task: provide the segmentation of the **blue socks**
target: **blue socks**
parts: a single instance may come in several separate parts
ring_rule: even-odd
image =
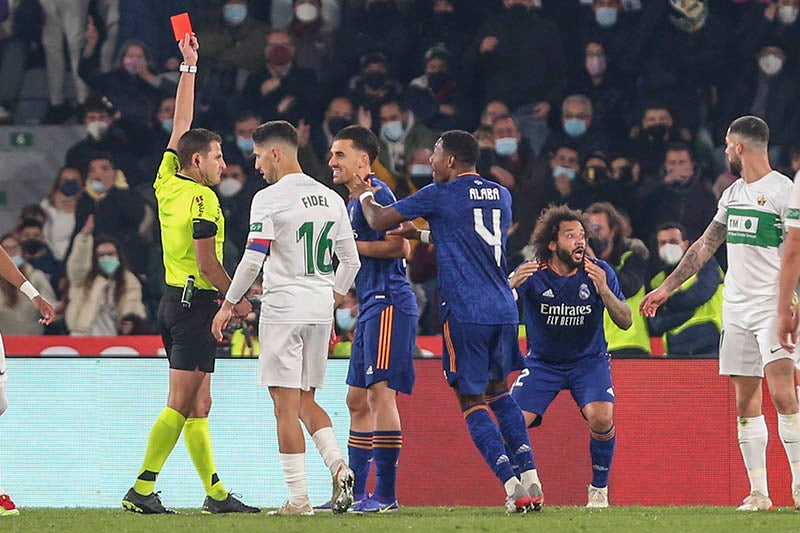
[[[484,403],[473,406],[462,412],[467,424],[470,434],[475,445],[483,457],[485,461],[495,474],[502,484],[515,476],[509,459],[505,452],[503,437],[491,417],[488,406]]]
[[[354,495],[354,500],[358,501],[366,498],[366,488],[370,467],[373,457],[373,434],[357,432],[351,430],[349,435],[348,444],[348,464],[355,474]]]
[[[373,439],[373,450],[376,472],[376,484],[374,496],[381,503],[391,503],[397,500],[396,493],[396,482],[397,466],[402,444],[402,431],[375,431]]]
[[[499,427],[506,445],[506,450],[517,474],[536,468],[529,437],[524,417],[517,403],[510,395],[508,391],[504,391],[495,395],[487,397],[487,401],[499,423]]]
[[[600,432],[591,431],[590,446],[590,452],[592,463],[592,469],[593,475],[591,484],[595,487],[602,488],[608,485],[609,472],[612,460],[615,443],[615,428],[613,425],[608,431],[600,433]]]

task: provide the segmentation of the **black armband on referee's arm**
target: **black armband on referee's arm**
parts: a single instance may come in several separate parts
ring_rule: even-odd
[[[215,223],[204,219],[193,219],[192,223],[193,231],[193,239],[203,239],[215,236],[217,232],[217,227]]]

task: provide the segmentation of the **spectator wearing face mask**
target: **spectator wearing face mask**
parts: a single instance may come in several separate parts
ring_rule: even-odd
[[[340,307],[335,310],[335,331],[337,338],[332,350],[331,356],[335,358],[349,358],[351,353],[352,343],[357,322],[358,312],[357,297],[354,289],[350,289],[346,295]]]
[[[430,158],[433,152],[430,148],[420,148],[413,153],[411,163],[409,168],[409,172],[414,191],[418,190],[432,183],[432,168],[430,162]]]
[[[398,81],[390,77],[390,66],[385,55],[378,52],[371,52],[361,57],[359,73],[351,77],[348,83],[348,97],[359,110],[358,125],[366,126],[362,121],[362,113],[364,119],[369,118],[373,131],[379,131],[380,127],[379,114],[379,108],[384,102],[402,98],[403,92],[403,87]]]
[[[47,275],[51,287],[58,290],[64,271],[62,263],[57,260],[47,243],[44,236],[43,224],[39,219],[27,218],[21,222],[19,236],[19,244],[24,261],[36,269]]]
[[[120,126],[113,115],[114,111],[113,107],[108,100],[94,95],[85,100],[83,122],[87,132],[87,136],[67,149],[64,166],[80,169],[83,173],[88,165],[88,161],[94,154],[101,153],[109,154],[124,173],[129,184],[135,185],[141,182],[137,161],[137,154],[147,149],[132,144],[129,136]],[[142,143],[148,139],[141,139]]]
[[[581,157],[586,157],[589,153],[607,150],[607,135],[603,128],[603,124],[594,122],[592,102],[583,94],[574,94],[566,97],[561,105],[561,114],[560,129],[551,129],[544,147],[544,153],[551,153],[557,147],[568,143],[576,147]]]
[[[737,77],[735,83],[729,83],[720,87],[720,114],[715,131],[715,141],[722,145],[717,151],[717,161],[721,161],[724,156],[724,140],[727,126],[721,126],[726,119],[729,123],[734,119],[744,114],[757,116],[768,122],[770,130],[770,158],[773,164],[779,164],[782,148],[796,142],[800,115],[797,110],[796,99],[798,80],[797,64],[788,57],[778,41],[770,40],[765,42],[754,57],[749,60],[742,75]]]
[[[470,7],[467,3],[454,0],[435,0],[427,2],[426,9],[422,14],[423,20],[418,43],[416,57],[424,57],[425,52],[436,46],[442,46],[450,52],[453,58],[461,58],[470,42],[472,33],[468,28],[475,26],[478,21],[482,20],[482,16],[473,16],[477,10],[477,1]]]
[[[682,141],[689,143],[693,137],[687,129],[678,127],[675,122],[669,106],[661,100],[655,99],[644,104],[639,124],[631,128],[628,146],[624,150],[640,163],[642,177],[646,178],[657,174],[663,163],[667,145],[675,141]]]
[[[268,35],[264,55],[267,63],[261,70],[253,72],[248,78],[242,91],[241,108],[255,111],[265,120],[284,119],[296,124],[299,119],[304,119],[308,123],[318,123],[317,115],[321,97],[321,91],[315,72],[297,65],[294,63],[295,49],[290,35],[284,30],[273,30]]]
[[[590,9],[585,12],[576,26],[573,26],[571,36],[566,42],[566,50],[570,65],[570,72],[576,73],[581,71],[584,63],[584,44],[589,41],[603,43],[605,49],[609,56],[617,59],[620,67],[627,71],[635,71],[635,66],[631,64],[628,56],[631,43],[631,36],[635,29],[629,13],[623,9],[621,0],[592,0]]]
[[[492,127],[496,118],[502,116],[508,116],[512,114],[507,104],[498,100],[491,100],[483,108],[480,115],[480,125],[485,126]]]
[[[288,31],[295,45],[295,61],[297,65],[314,71],[319,79],[326,79],[333,51],[334,33],[334,28],[325,21],[321,0],[293,0],[292,19],[288,26]]]
[[[625,154],[616,154],[606,158],[604,153],[592,154],[598,157],[603,163],[603,169],[600,177],[595,170],[595,179],[591,186],[591,192],[592,202],[610,202],[621,211],[630,215],[632,231],[640,226],[639,215],[646,215],[637,203],[637,194],[639,186],[640,172],[640,167],[637,161]]]
[[[125,175],[117,169],[112,158],[107,154],[100,153],[91,157],[88,163],[86,172],[85,193],[78,200],[76,210],[75,230],[76,234],[91,221],[91,228],[102,234],[113,235],[127,257],[131,257],[134,270],[143,273],[147,255],[142,248],[142,243],[139,236],[139,227],[145,216],[144,202],[140,196],[132,192],[125,179]]]
[[[710,185],[710,179],[704,177],[701,170],[696,164],[690,149],[686,144],[675,142],[667,146],[662,167],[657,177],[645,180],[638,190],[638,207],[641,214],[640,227],[636,228],[639,235],[646,239],[651,239],[655,230],[660,224],[670,221],[677,222],[686,228],[686,236],[691,240],[697,239],[705,229],[707,222],[716,213],[717,205],[715,197]]]
[[[254,144],[252,137],[253,131],[263,122],[262,117],[251,111],[243,111],[235,118],[233,126],[233,137],[226,140],[223,144],[222,148],[226,164],[235,163],[246,169],[248,176],[254,182],[260,182],[263,186],[263,180],[258,172],[255,171],[253,150]]]
[[[719,341],[722,324],[722,305],[723,273],[713,255],[706,264],[695,274],[690,277],[662,304],[654,317],[647,319],[650,336],[661,336],[666,354],[679,356],[694,355],[716,355],[718,351]],[[658,227],[655,236],[656,248],[651,260],[651,272],[649,278],[648,289],[660,286],[667,276],[671,274],[691,244],[682,225],[676,222],[665,222]]]
[[[473,122],[468,115],[470,107],[468,99],[464,96],[450,67],[451,59],[450,52],[441,45],[437,45],[426,51],[424,58],[424,74],[411,81],[406,91],[405,100],[408,108],[414,112],[415,116],[433,132],[438,134],[448,130],[465,128],[467,124]]]
[[[62,167],[53,183],[50,193],[40,204],[46,215],[44,226],[44,233],[45,239],[49,244],[56,259],[61,262],[65,261],[67,253],[75,227],[75,213],[78,199],[83,191],[83,181],[80,172],[76,169],[68,167]]]
[[[352,102],[346,96],[335,96],[328,103],[320,126],[312,129],[311,134],[311,142],[317,157],[320,161],[328,161],[330,149],[334,137],[339,131],[348,126],[354,124],[355,116],[355,110]],[[371,117],[369,123],[364,127],[371,127]]]
[[[3,334],[10,335],[42,335],[46,327],[38,322],[41,316],[39,311],[28,298],[21,294],[17,287],[0,277],[0,324]],[[55,295],[46,274],[34,268],[24,260],[19,242],[15,236],[9,233],[0,238],[0,245],[8,254],[15,265],[38,290],[44,299],[51,302],[56,302]]]
[[[231,65],[251,73],[263,69],[263,59],[264,41],[269,31],[269,26],[250,15],[247,0],[226,0],[222,6],[221,15],[210,24],[198,31],[199,38],[203,43],[203,50],[204,68],[213,68],[211,64],[222,67]]]
[[[230,243],[234,250],[233,254],[224,255],[224,265],[227,271],[229,266],[234,271],[246,243],[249,230],[249,213],[252,197],[258,189],[248,178],[241,164],[233,162],[227,164],[221,175],[221,181],[216,187],[220,201],[220,205],[225,218],[225,231],[226,243]]]
[[[565,205],[575,210],[583,210],[591,201],[590,192],[582,176],[579,151],[571,145],[561,145],[554,150],[549,162],[548,177],[544,191],[545,204]]]
[[[270,3],[269,20],[272,27],[281,28],[285,28],[289,26],[296,15],[296,8],[299,0],[272,0]],[[339,27],[342,15],[341,0],[320,0],[319,5],[319,12],[321,17],[324,22],[323,26],[327,30],[334,31]],[[311,11],[307,8],[303,8],[306,10],[304,15],[299,18],[309,19]]]
[[[774,42],[790,57],[796,57],[800,50],[800,21],[798,15],[800,11],[800,0],[772,0],[768,2],[752,2],[744,8],[737,32],[741,37],[741,52],[740,57],[751,57],[759,52],[767,40]]]
[[[127,267],[124,256],[114,239],[102,236],[94,237],[89,226],[85,226],[77,236],[67,262],[67,276],[70,284],[69,297],[66,313],[66,323],[72,335],[117,335],[123,317],[132,314],[145,318],[145,309],[142,300],[141,284],[138,279]]]

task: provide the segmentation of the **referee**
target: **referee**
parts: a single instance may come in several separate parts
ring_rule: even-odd
[[[218,184],[225,165],[222,154],[220,135],[204,129],[191,129],[198,44],[196,37],[187,34],[178,44],[184,60],[177,90],[173,131],[159,167],[154,185],[158,206],[167,287],[158,309],[162,337],[169,361],[169,394],[166,407],[160,413],[150,432],[143,464],[135,483],[122,500],[124,509],[143,514],[167,514],[176,512],[164,507],[154,489],[156,478],[182,432],[186,446],[207,493],[202,509],[203,513],[256,513],[261,509],[245,505],[224,489],[215,470],[207,419],[211,407],[210,376],[214,369],[216,343],[211,333],[211,323],[217,309],[218,291],[227,292],[231,280],[221,265],[224,236],[224,220],[217,196],[211,187]],[[236,305],[236,314],[242,316],[249,312],[250,304],[244,298]]]

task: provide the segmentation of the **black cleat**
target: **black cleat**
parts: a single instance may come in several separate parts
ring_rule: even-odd
[[[220,501],[212,498],[210,496],[206,496],[202,508],[202,514],[208,514],[235,513],[258,513],[261,511],[259,508],[247,505],[240,501],[231,493],[229,493],[225,500]]]
[[[145,496],[141,495],[131,488],[122,500],[122,507],[132,512],[143,514],[179,514],[174,510],[165,508],[160,501],[159,493],[155,492]]]

